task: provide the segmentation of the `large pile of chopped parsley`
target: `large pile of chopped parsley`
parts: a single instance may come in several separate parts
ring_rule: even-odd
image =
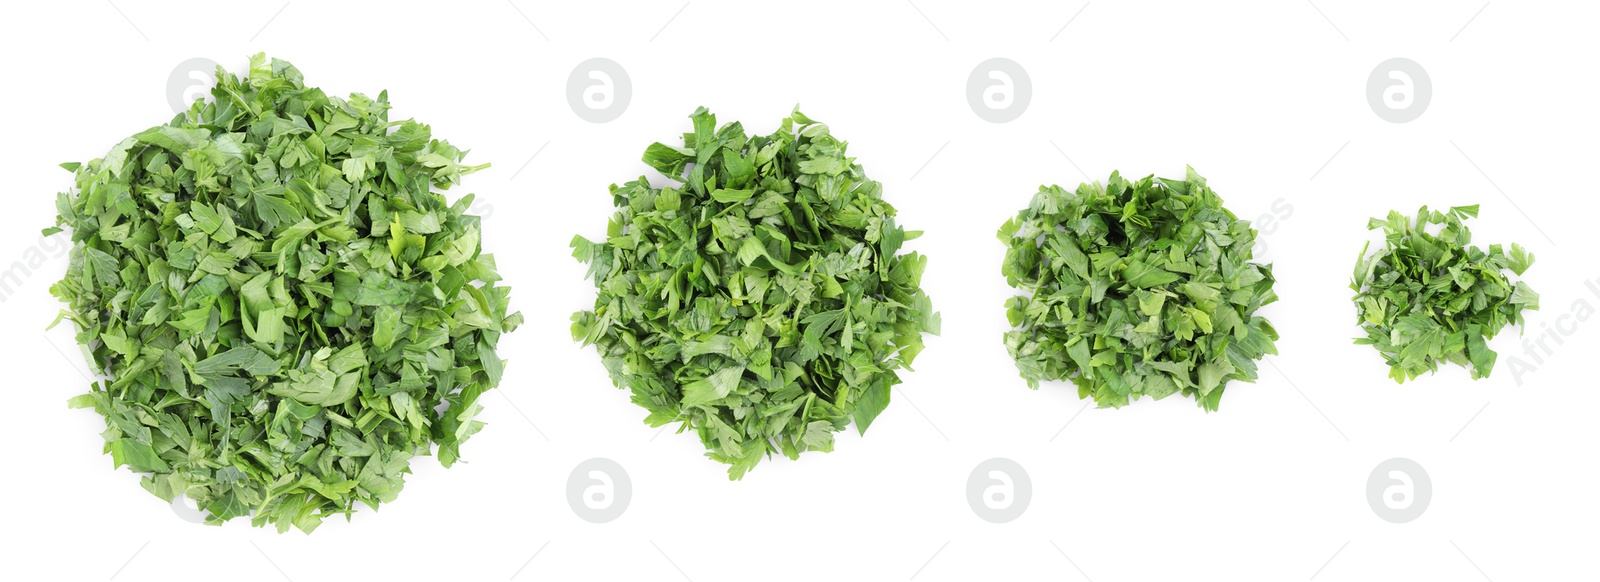
[[[102,380],[70,404],[92,408],[106,418],[105,441],[115,464],[143,474],[142,486],[166,501],[183,494],[207,513],[210,524],[250,515],[254,524],[312,531],[325,518],[396,499],[414,456],[430,454],[433,446],[446,467],[458,459],[462,442],[480,429],[478,398],[501,380],[504,364],[494,351],[499,336],[520,324],[490,255],[480,253],[480,221],[466,212],[471,194],[451,204],[432,188],[445,189],[479,168],[460,165],[464,152],[432,136],[428,126],[412,121],[389,122],[387,94],[339,98],[307,85],[292,64],[257,54],[245,79],[219,71],[211,102],[199,101],[172,121],[129,136],[101,159],[63,165],[76,173],[76,190],[58,195],[58,225],[71,228],[74,244],[66,277],[53,286]]]

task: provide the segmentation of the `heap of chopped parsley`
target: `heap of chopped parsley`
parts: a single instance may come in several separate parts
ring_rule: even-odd
[[[1478,215],[1479,205],[1452,207],[1447,213],[1422,207],[1414,219],[1391,210],[1386,219],[1369,219],[1368,229],[1384,229],[1385,245],[1369,255],[1365,244],[1354,269],[1351,285],[1360,326],[1367,335],[1356,339],[1355,343],[1375,346],[1391,368],[1390,377],[1399,383],[1436,370],[1442,360],[1470,368],[1473,379],[1490,376],[1498,355],[1486,343],[1507,325],[1523,325],[1523,310],[1538,310],[1539,296],[1520,276],[1534,263],[1534,256],[1514,242],[1508,254],[1496,243],[1486,251],[1471,245],[1471,232],[1462,221]],[[1426,232],[1431,225],[1440,225],[1436,235]],[[1508,270],[1520,278],[1514,283],[1507,274]]]
[[[105,445],[115,464],[142,474],[143,487],[168,502],[181,494],[196,502],[213,524],[250,514],[253,524],[312,531],[326,517],[395,500],[414,456],[429,455],[434,444],[445,467],[458,460],[460,444],[480,429],[478,398],[501,381],[504,364],[494,351],[500,335],[519,325],[491,255],[480,254],[480,220],[466,213],[471,194],[451,204],[432,188],[445,189],[480,167],[462,166],[463,151],[432,137],[428,126],[412,121],[389,122],[387,94],[339,98],[307,85],[292,64],[257,54],[245,79],[219,70],[212,102],[198,101],[170,122],[138,133],[117,144],[102,159],[62,165],[76,174],[76,190],[58,195],[58,225],[71,228],[74,243],[66,276],[53,286],[102,380],[70,404],[93,409],[106,418]]]
[[[692,114],[693,132],[684,134],[682,147],[657,142],[645,150],[644,161],[677,184],[656,188],[644,178],[609,188],[617,208],[602,242],[573,238],[574,257],[587,264],[598,293],[593,310],[573,314],[573,339],[596,346],[615,384],[632,392],[632,400],[649,412],[644,422],[654,427],[676,422],[699,435],[710,458],[728,464],[730,479],[738,479],[772,452],[794,459],[807,450],[831,451],[835,433],[853,422],[862,433],[886,407],[900,374],[923,348],[922,334],[938,332],[939,320],[920,284],[927,257],[900,251],[903,243],[921,234],[896,225],[895,210],[828,128],[795,110],[771,136],[748,136],[738,122],[717,126],[715,117],[702,107]]]
[[[1256,231],[1222,206],[1222,200],[1191,167],[1182,181],[1148,177],[1130,182],[1114,171],[1105,185],[1084,183],[1071,192],[1058,186],[1040,187],[1027,208],[1001,226],[997,236],[1008,248],[1001,270],[1010,285],[1023,293],[1006,301],[1008,319],[1015,329],[1005,334],[1004,343],[1031,389],[1045,381],[1070,380],[1077,386],[1080,398],[1092,398],[1099,407],[1120,407],[1143,396],[1159,399],[1179,393],[1196,399],[1205,410],[1216,411],[1226,385],[1232,380],[1252,381],[1257,378],[1256,360],[1275,351],[1276,330],[1256,310],[1276,300],[1270,266],[1251,262]]]

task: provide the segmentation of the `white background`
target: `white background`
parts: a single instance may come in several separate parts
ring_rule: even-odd
[[[1596,215],[1596,6],[1577,2],[992,2],[515,2],[174,2],[117,1],[7,3],[0,31],[7,65],[5,153],[8,209],[0,215],[0,267],[12,271],[0,311],[9,390],[3,487],[7,520],[0,560],[5,579],[160,580],[184,579],[749,580],[1543,580],[1596,579],[1598,404],[1592,366],[1600,326],[1569,315],[1600,304],[1583,283],[1600,279],[1590,247]],[[502,389],[484,399],[487,428],[464,447],[465,462],[448,471],[422,457],[398,501],[304,535],[251,528],[241,520],[217,529],[186,523],[101,453],[102,418],[65,403],[86,389],[85,367],[69,329],[42,330],[59,308],[46,289],[65,270],[64,236],[39,240],[70,177],[55,164],[97,157],[123,137],[171,118],[165,82],[178,62],[206,56],[240,73],[250,52],[288,59],[329,93],[390,91],[395,118],[415,117],[492,168],[465,179],[485,203],[485,252],[494,252],[527,324],[500,344],[510,363]],[[843,432],[836,452],[764,462],[741,482],[730,482],[693,436],[652,430],[588,350],[570,342],[568,314],[591,304],[594,291],[566,247],[573,233],[601,236],[610,209],[606,186],[648,173],[638,157],[651,141],[675,141],[698,104],[765,134],[796,104],[833,127],[901,211],[900,224],[928,232],[909,246],[932,257],[925,282],[945,325],[865,438]],[[1028,390],[1005,354],[998,226],[1045,183],[1071,185],[1110,174],[1179,176],[1191,163],[1244,219],[1276,213],[1262,259],[1274,262],[1281,301],[1263,310],[1284,336],[1257,384],[1231,384],[1216,414],[1179,398],[1087,411],[1070,386]],[[1508,331],[1490,345],[1502,353],[1492,378],[1475,382],[1457,367],[1397,387],[1373,349],[1349,343],[1358,332],[1347,286],[1369,215],[1478,202],[1483,217],[1470,223],[1479,244],[1521,242],[1539,258],[1527,279],[1544,298],[1524,337],[1546,337],[1547,354]],[[1433,502],[1419,520],[1398,526],[1379,519],[1364,499],[1368,473],[1392,456],[1417,460],[1433,478]],[[965,83],[975,64],[997,55],[1018,61],[1032,77],[1032,104],[1017,122],[983,122],[966,103]],[[592,125],[568,108],[564,85],[575,64],[596,56],[621,62],[633,82],[633,100],[617,121]],[[1013,523],[982,522],[964,499],[968,472],[989,457],[1014,459],[1032,476],[1032,505]],[[1433,102],[1417,122],[1383,122],[1365,103],[1367,75],[1391,56],[1417,60],[1432,77]],[[581,521],[564,499],[569,471],[592,456],[621,463],[634,483],[629,509],[607,525]],[[1532,369],[1512,375],[1513,356]]]

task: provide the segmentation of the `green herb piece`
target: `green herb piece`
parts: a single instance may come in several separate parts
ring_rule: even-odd
[[[852,423],[863,433],[890,402],[890,392],[923,347],[922,333],[937,333],[940,320],[919,284],[927,259],[915,252],[899,254],[902,244],[921,235],[896,225],[894,208],[881,198],[882,190],[845,151],[847,145],[797,109],[772,136],[747,136],[738,122],[717,126],[714,115],[699,107],[681,147],[656,142],[646,149],[643,161],[677,183],[657,189],[644,178],[609,188],[618,209],[602,242],[573,238],[574,258],[587,263],[598,292],[594,310],[573,314],[573,340],[596,346],[615,384],[632,392],[632,400],[649,412],[644,422],[654,427],[676,422],[699,435],[710,458],[730,465],[729,478],[738,479],[772,452],[794,459],[804,450],[832,451],[834,434]]]
[[[1485,252],[1471,244],[1471,233],[1462,220],[1478,216],[1479,205],[1452,207],[1447,213],[1422,207],[1414,219],[1391,210],[1386,219],[1369,219],[1369,230],[1384,229],[1385,246],[1369,255],[1365,244],[1355,267],[1351,283],[1359,324],[1368,337],[1354,339],[1356,344],[1374,345],[1392,369],[1389,376],[1399,383],[1436,370],[1441,359],[1470,369],[1473,379],[1489,377],[1498,355],[1485,344],[1508,324],[1523,325],[1523,309],[1538,310],[1539,296],[1520,277],[1534,261],[1534,256],[1514,242],[1508,255],[1498,243]],[[1520,280],[1512,283],[1505,271],[1514,272]],[[1442,225],[1434,235],[1427,232],[1430,225]]]
[[[1254,315],[1260,307],[1276,300],[1270,266],[1250,262],[1256,234],[1247,221],[1237,219],[1191,167],[1182,181],[1147,177],[1131,183],[1114,171],[1106,185],[1084,183],[1071,192],[1057,186],[1041,187],[1026,209],[1000,227],[998,238],[1009,247],[1001,270],[1010,285],[1023,293],[1006,301],[1007,317],[1014,330],[1005,333],[1005,344],[1031,389],[1043,381],[1072,380],[1082,398],[1093,398],[1099,407],[1120,407],[1143,396],[1159,399],[1178,393],[1195,398],[1204,410],[1216,411],[1226,385],[1233,380],[1252,381],[1257,378],[1256,360],[1276,352],[1277,333],[1265,318]]]
[[[218,69],[213,103],[198,101],[168,124],[142,131],[116,145],[103,159],[62,165],[76,174],[76,190],[57,195],[58,225],[70,227],[74,243],[66,276],[50,290],[71,307],[61,315],[75,323],[92,368],[106,377],[69,405],[92,408],[107,419],[106,448],[116,464],[144,474],[142,486],[168,502],[181,493],[198,504],[212,525],[250,514],[252,524],[313,531],[325,517],[395,500],[414,456],[430,454],[434,444],[445,467],[459,459],[461,443],[481,429],[479,396],[500,382],[504,364],[493,352],[500,336],[523,321],[519,312],[507,315],[509,287],[499,286],[494,257],[480,253],[481,220],[466,213],[472,194],[449,204],[439,192],[480,168],[459,165],[465,152],[432,137],[428,126],[412,121],[389,122],[387,94],[339,99],[307,85],[292,64],[256,54],[244,79]]]

